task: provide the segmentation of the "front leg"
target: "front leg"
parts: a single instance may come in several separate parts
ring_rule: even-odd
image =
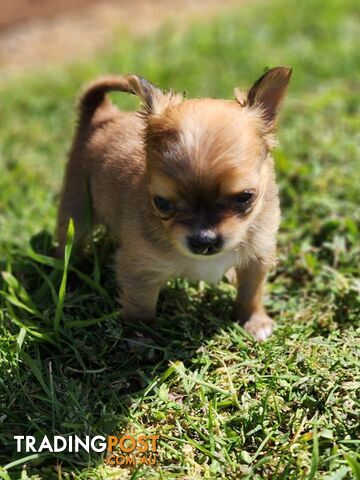
[[[258,341],[263,341],[271,335],[274,327],[274,322],[267,314],[263,305],[263,289],[269,266],[258,260],[256,261],[250,261],[247,265],[236,269],[238,293],[237,300],[237,312],[238,318],[242,326]]]
[[[125,251],[117,254],[117,275],[120,292],[120,301],[122,306],[124,319],[127,321],[137,321],[154,322],[156,311],[156,307],[160,290],[166,282],[167,278],[160,272],[150,268],[146,261],[140,257],[136,257],[128,256]]]

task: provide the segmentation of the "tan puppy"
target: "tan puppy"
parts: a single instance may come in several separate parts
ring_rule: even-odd
[[[265,340],[271,333],[274,323],[266,313],[262,304],[263,287],[266,275],[275,258],[276,238],[280,217],[278,191],[275,181],[274,166],[270,151],[275,144],[274,131],[277,112],[291,76],[291,68],[279,67],[268,71],[246,92],[235,90],[235,100],[199,99],[184,100],[182,95],[162,91],[144,79],[135,75],[106,77],[96,81],[87,88],[81,99],[79,124],[67,167],[58,218],[59,255],[63,252],[68,222],[71,217],[75,221],[77,243],[82,244],[90,225],[86,219],[90,198],[92,209],[92,225],[105,224],[117,246],[116,269],[121,292],[121,301],[126,319],[150,321],[154,318],[159,291],[169,278],[184,276],[194,280],[219,281],[228,270],[235,266],[238,283],[238,320],[257,340]],[[143,103],[142,111],[135,113],[120,112],[107,98],[106,92],[116,90],[136,94]]]

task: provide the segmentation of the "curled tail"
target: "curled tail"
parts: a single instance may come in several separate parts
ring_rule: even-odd
[[[183,99],[182,95],[175,94],[171,91],[164,92],[145,79],[139,76],[132,74],[123,76],[111,75],[98,78],[87,86],[80,99],[80,119],[85,121],[91,119],[96,110],[106,100],[106,93],[113,91],[119,91],[129,93],[136,95],[141,99],[144,108],[147,113],[159,113],[171,103],[180,103]]]
[[[81,120],[90,120],[97,109],[106,99],[106,93],[113,91],[119,91],[134,94],[136,95],[137,93],[134,87],[134,81],[137,77],[134,75],[119,76],[112,75],[100,77],[89,84],[81,96],[79,105],[80,107],[80,116]]]

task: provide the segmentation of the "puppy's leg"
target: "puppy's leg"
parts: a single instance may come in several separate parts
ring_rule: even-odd
[[[238,318],[243,327],[258,341],[263,341],[271,335],[274,325],[274,321],[268,316],[262,303],[263,289],[266,277],[269,266],[264,264],[259,261],[251,261],[248,265],[236,269],[238,290],[237,303],[237,312]]]
[[[141,258],[141,254],[136,257],[129,257],[125,251],[117,253],[117,276],[120,289],[120,300],[123,310],[123,314],[126,321],[139,321],[152,322],[155,318],[157,302],[160,290],[167,280],[163,273],[148,268],[146,259]]]
[[[65,175],[58,214],[57,223],[57,236],[58,246],[56,252],[56,256],[61,258],[64,254],[64,250],[68,226],[70,218],[74,219],[75,235],[74,243],[75,247],[80,247],[81,243],[90,227],[90,212],[91,214],[90,198],[82,169],[77,163],[74,158],[70,158]]]

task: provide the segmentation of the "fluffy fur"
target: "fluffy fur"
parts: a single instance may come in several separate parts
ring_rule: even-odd
[[[291,68],[277,67],[266,72],[247,93],[235,89],[235,100],[199,99],[187,100],[171,91],[162,91],[144,79],[135,75],[108,77],[97,80],[86,89],[80,101],[79,123],[67,166],[58,217],[58,254],[62,255],[69,218],[75,221],[77,246],[81,246],[93,225],[105,224],[117,248],[116,267],[124,315],[131,320],[154,320],[159,291],[169,278],[180,276],[216,282],[231,268],[235,269],[238,286],[237,313],[239,321],[257,340],[264,340],[272,331],[273,323],[262,306],[262,292],[267,272],[275,258],[276,238],[280,217],[278,194],[271,151],[276,142],[274,135],[277,112],[291,75]],[[107,98],[106,93],[112,89],[139,95],[143,108],[137,113],[120,112]],[[216,249],[197,242],[206,242],[210,237],[219,239]],[[86,220],[89,197],[93,213],[91,225]],[[194,251],[191,242],[195,242],[202,252]],[[159,198],[165,203],[165,210],[157,204]]]

